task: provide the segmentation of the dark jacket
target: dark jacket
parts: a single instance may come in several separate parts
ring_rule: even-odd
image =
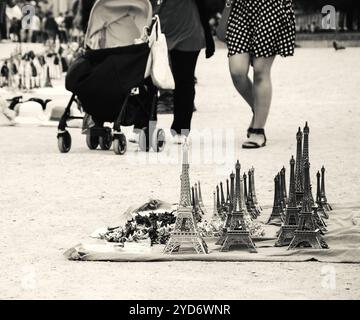
[[[210,12],[206,4],[207,0],[195,0],[195,2],[198,8],[201,22],[203,27],[205,36],[206,44],[206,58],[210,58],[214,54],[215,50],[215,45],[210,26],[209,22],[210,20]],[[150,1],[153,5],[154,8],[155,6],[156,0],[152,0]],[[167,1],[172,1],[170,0],[163,0],[163,3]],[[161,10],[161,6],[160,9],[158,10]],[[157,13],[159,12],[154,12]]]

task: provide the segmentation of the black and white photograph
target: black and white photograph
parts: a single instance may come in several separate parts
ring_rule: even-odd
[[[350,0],[0,0],[0,292],[0,300],[107,300],[130,301],[130,307],[117,311],[130,319],[145,317],[169,319],[173,316],[235,316],[234,300],[360,300],[360,1]],[[171,308],[165,308],[165,301],[174,301]]]

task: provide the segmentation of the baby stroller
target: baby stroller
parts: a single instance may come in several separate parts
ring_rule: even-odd
[[[165,145],[165,134],[164,130],[156,128],[157,114],[156,110],[158,95],[158,90],[153,84],[150,77],[150,71],[151,59],[148,36],[152,25],[152,8],[149,0],[98,0],[94,5],[90,17],[84,45],[85,49],[84,54],[75,61],[70,67],[66,77],[66,88],[73,94],[59,122],[57,139],[60,152],[65,153],[69,152],[71,148],[71,137],[67,129],[67,121],[73,119],[83,119],[83,117],[72,117],[70,110],[73,103],[79,101],[82,108],[93,120],[94,126],[86,130],[86,142],[89,149],[94,150],[99,146],[103,150],[109,150],[112,144],[115,154],[125,154],[127,147],[126,136],[121,131],[121,126],[134,126],[140,133],[139,146],[142,151],[147,151],[151,148],[156,152],[161,152]],[[113,129],[104,126],[105,122],[113,123]]]

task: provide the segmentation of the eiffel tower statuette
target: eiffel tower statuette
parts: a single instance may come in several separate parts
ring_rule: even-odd
[[[255,201],[257,201],[256,196],[256,194],[254,198],[254,185],[252,181],[253,179],[253,174],[252,170],[249,170],[248,173],[248,202],[251,209],[252,215],[253,217],[257,218],[260,214],[260,210],[258,209],[256,204]]]
[[[213,195],[213,211],[212,220],[214,221],[218,221],[216,220],[220,219],[220,217],[217,210],[217,204],[216,193],[214,190]]]
[[[280,173],[281,173],[282,181],[282,186],[281,184],[282,190],[282,195],[285,208],[288,202],[287,194],[286,179],[286,171],[285,167],[283,167]]]
[[[278,180],[279,178],[278,187],[279,203],[280,209],[281,207],[281,212],[283,220],[284,220],[285,217],[286,205],[284,201],[283,194],[283,177],[280,170],[280,172],[278,174]]]
[[[294,233],[294,237],[289,245],[288,249],[304,248],[323,249],[329,248],[325,241],[320,234],[320,231],[317,229],[312,210],[311,200],[310,193],[310,165],[307,160],[304,167],[304,194],[302,202],[302,206],[301,211],[299,217],[299,223],[297,228]]]
[[[217,201],[217,207],[218,213],[222,216],[221,208],[220,199],[219,187],[217,184],[216,188],[217,198],[216,197]]]
[[[295,231],[297,227],[299,219],[299,210],[296,203],[295,179],[295,161],[293,156],[290,161],[290,176],[289,195],[288,204],[286,210],[285,218],[284,223],[281,227],[278,237],[277,241],[275,244],[276,247],[287,246],[289,245],[294,236]]]
[[[226,236],[227,230],[229,227],[231,219],[231,216],[234,208],[235,194],[235,175],[233,171],[230,175],[230,206],[228,211],[225,217],[223,228],[220,238],[217,240],[216,245],[221,245],[224,243]]]
[[[253,166],[250,171],[251,171],[251,183],[252,193],[251,193],[253,201],[254,204],[258,215],[260,215],[260,214],[262,210],[261,206],[259,204],[256,192],[255,183],[255,170]]]
[[[194,186],[195,201],[196,209],[199,213],[200,215],[204,215],[204,213],[201,206],[200,207],[200,203],[198,191],[198,185],[196,182]]]
[[[181,247],[189,246],[199,254],[208,254],[208,249],[207,245],[201,236],[198,230],[191,203],[190,184],[189,172],[188,149],[187,141],[183,146],[183,158],[181,180],[181,189],[179,206],[178,207],[174,230],[171,234],[169,239],[164,249],[164,253],[169,254],[180,251]]]
[[[226,179],[226,203],[228,208],[230,204],[230,190],[229,183],[229,179]]]
[[[256,253],[257,251],[248,231],[245,223],[244,218],[245,213],[243,199],[243,193],[240,172],[241,167],[239,161],[238,161],[236,165],[236,174],[234,208],[234,210],[231,215],[229,224],[221,250],[223,252],[229,251],[231,247],[235,246],[239,246],[247,248],[251,253]]]
[[[280,204],[279,185],[279,174],[277,174],[274,180],[274,200],[272,212],[267,222],[267,224],[279,226],[281,226],[282,222],[283,222],[282,211]]]
[[[322,205],[325,210],[329,211],[333,210],[331,206],[328,202],[326,195],[325,188],[325,170],[326,172],[324,165],[321,169],[321,185],[320,196],[320,200]]]
[[[296,193],[296,197],[297,205],[301,207],[301,203],[303,196],[303,185],[304,187],[303,180],[303,170],[302,149],[302,139],[303,137],[302,132],[300,126],[296,135],[297,143],[296,160],[295,175]]]
[[[224,193],[223,184],[224,183],[220,182],[220,188],[221,202],[221,206],[222,210],[223,210],[227,209],[225,207],[225,200]]]
[[[303,153],[302,157],[303,163],[303,169],[306,162],[306,161],[310,161],[309,148],[309,136],[310,130],[308,124],[308,122],[307,121],[303,130]],[[310,197],[312,205],[314,205],[314,201],[312,193],[311,177],[310,179]],[[303,170],[304,172],[304,169]]]
[[[249,196],[248,192],[247,177],[246,173],[244,173],[243,176],[244,197],[245,200],[244,201],[247,212],[253,219],[256,219],[258,216],[255,206]]]
[[[206,211],[203,201],[201,187],[200,181],[198,181],[198,193],[199,205],[201,209],[202,213],[202,214],[206,214]]]
[[[320,215],[321,214],[325,219],[329,219],[329,216],[327,210],[325,210],[322,204],[321,199],[321,176],[320,171],[318,171],[316,177],[317,175],[317,186],[316,199],[317,209]]]
[[[198,206],[195,192],[195,188],[193,187],[191,188],[192,196],[192,203],[193,211],[195,219],[197,222],[201,222],[201,214]]]
[[[230,209],[229,211],[231,212],[233,208],[234,199],[235,195],[235,175],[233,171],[230,175]]]

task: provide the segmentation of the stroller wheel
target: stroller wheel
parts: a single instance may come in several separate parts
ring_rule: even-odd
[[[58,147],[60,152],[63,153],[67,153],[70,151],[72,142],[71,136],[69,132],[65,130],[64,132],[58,134],[57,138],[58,140]]]
[[[97,136],[91,135],[91,130],[89,130],[89,131],[86,135],[86,143],[88,147],[91,150],[96,150],[99,144],[99,137]]]
[[[111,130],[110,128],[105,128],[106,131],[104,135],[99,137],[99,144],[101,149],[104,150],[108,150],[111,148],[113,139],[112,135]]]
[[[125,135],[122,133],[118,134],[117,133],[114,137],[113,145],[114,153],[118,155],[123,155],[126,153],[127,149],[127,143]]]
[[[146,127],[142,129],[139,136],[139,147],[142,152],[149,152],[150,146],[150,139],[149,128]]]
[[[161,152],[164,150],[166,142],[165,133],[166,132],[162,129],[155,129],[152,135],[151,144],[152,142],[152,149],[156,152]]]

